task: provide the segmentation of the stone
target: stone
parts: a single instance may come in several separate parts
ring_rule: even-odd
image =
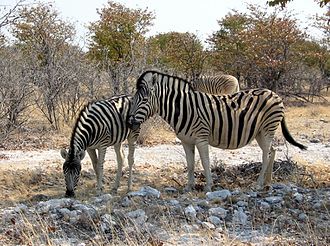
[[[266,210],[270,209],[270,204],[267,202],[261,201],[260,204],[260,209],[262,210]]]
[[[26,213],[28,211],[28,207],[24,204],[18,204],[13,210],[17,213]]]
[[[201,226],[203,226],[201,227],[209,230],[211,230],[215,229],[215,225],[209,222],[202,222]]]
[[[216,216],[222,219],[225,219],[227,215],[227,210],[221,207],[213,207],[215,208],[210,208],[209,210],[209,214],[215,216]]]
[[[307,214],[303,213],[300,213],[298,216],[298,220],[304,222],[308,219],[308,218]]]
[[[169,201],[169,205],[172,206],[180,206],[180,202],[178,200],[172,199]]]
[[[224,190],[220,190],[212,192],[207,192],[206,194],[206,198],[209,200],[225,200],[232,195],[230,191],[225,189]]]
[[[112,195],[110,194],[104,194],[100,196],[94,198],[94,203],[98,203],[96,204],[102,203],[106,203],[112,199]]]
[[[304,198],[302,194],[298,192],[297,192],[293,194],[293,197],[296,202],[301,203],[302,202]]]
[[[176,188],[172,187],[166,187],[164,190],[165,192],[169,194],[173,194],[178,193],[178,190]]]
[[[131,198],[130,200],[127,196],[123,198],[121,204],[123,207],[128,207],[132,205],[132,203]]]
[[[244,225],[246,225],[248,220],[248,217],[245,212],[244,212],[242,208],[238,208],[240,209],[234,211],[233,218],[233,222],[237,224]]]
[[[235,204],[237,204],[237,206],[242,207],[247,207],[248,206],[248,202],[244,201],[239,201]]]
[[[100,226],[102,232],[104,233],[108,233],[112,231],[114,226],[116,225],[116,222],[113,220],[111,215],[109,214],[105,214],[101,216],[100,221],[101,221]]]
[[[156,189],[153,188],[149,186],[144,186],[146,187],[142,187],[139,191],[134,192],[130,192],[129,191],[128,196],[134,196],[151,197],[160,198],[161,193]]]
[[[208,217],[208,221],[214,225],[216,226],[220,226],[222,223],[221,219],[219,217],[211,215],[211,216]]]
[[[136,223],[140,225],[144,224],[147,220],[147,217],[145,211],[141,209],[136,209],[138,210],[132,211],[127,213],[126,216],[133,220]]]
[[[187,206],[184,210],[184,213],[189,220],[191,221],[195,221],[196,219],[197,212],[196,211],[193,205],[191,205]]]
[[[283,197],[281,196],[269,196],[271,197],[267,197],[263,199],[270,204],[274,204],[281,203],[283,201]]]

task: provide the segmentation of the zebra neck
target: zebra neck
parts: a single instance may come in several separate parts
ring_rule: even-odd
[[[87,143],[83,136],[84,135],[79,135],[76,131],[73,135],[71,140],[69,152],[73,155],[77,155],[76,154],[87,149]]]

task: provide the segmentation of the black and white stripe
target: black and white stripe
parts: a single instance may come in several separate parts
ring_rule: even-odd
[[[206,190],[210,192],[212,183],[209,164],[209,145],[224,149],[238,149],[248,144],[255,138],[263,152],[263,165],[258,180],[258,186],[263,187],[271,182],[271,177],[275,152],[272,143],[276,129],[281,124],[283,135],[290,143],[302,149],[307,148],[294,140],[286,127],[284,113],[284,107],[281,98],[273,92],[267,89],[254,89],[241,91],[230,95],[218,96],[206,94],[193,90],[190,83],[178,77],[172,76],[155,71],[146,71],[137,79],[137,91],[133,98],[130,112],[129,123],[133,128],[137,127],[156,112],[173,127],[185,150],[188,169],[188,191],[194,187],[194,153],[196,145],[200,155],[206,178]]]
[[[92,102],[85,106],[81,111],[74,126],[70,143],[69,151],[62,149],[61,154],[65,161],[63,165],[63,169],[66,185],[66,196],[74,196],[74,191],[79,179],[81,168],[81,161],[85,155],[86,149],[92,161],[93,166],[97,179],[97,187],[98,191],[102,191],[103,187],[102,178],[103,180],[103,165],[107,147],[113,146],[116,153],[118,166],[115,183],[113,190],[115,193],[119,186],[124,157],[122,148],[122,144],[125,139],[128,139],[129,152],[128,157],[129,171],[128,190],[130,190],[132,181],[131,180],[132,168],[134,161],[134,157],[135,143],[139,133],[139,128],[131,132],[126,124],[130,106],[130,98],[124,95],[122,96],[115,96],[109,99]]]
[[[221,75],[211,76],[201,76],[201,77],[196,79],[196,80],[191,81],[191,85],[193,89],[202,92],[215,95],[221,95],[232,94],[239,91],[239,84],[237,79],[233,76],[224,74],[219,74]]]

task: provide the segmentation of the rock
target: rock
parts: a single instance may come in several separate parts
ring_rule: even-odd
[[[271,197],[267,197],[263,199],[270,204],[274,204],[281,203],[283,201],[283,197],[279,196],[269,196]]]
[[[178,200],[172,199],[169,201],[170,206],[180,206],[180,202]]]
[[[165,192],[169,194],[173,194],[178,193],[178,190],[176,188],[172,187],[166,187],[164,190]]]
[[[227,210],[221,207],[216,207],[214,208],[210,208],[209,210],[209,214],[211,215],[216,216],[222,219],[225,219],[227,215]]]
[[[311,144],[312,143],[320,143],[321,142],[320,139],[316,138],[313,138],[309,140]]]
[[[248,206],[248,202],[244,201],[239,201],[235,204],[237,204],[237,206],[242,207],[247,207]]]
[[[73,199],[67,198],[63,198],[61,199],[53,199],[46,201],[39,202],[36,207],[36,211],[39,213],[49,213],[50,211],[66,207],[70,207],[77,203],[77,201]]]
[[[248,195],[252,198],[257,198],[258,196],[258,192],[253,191],[249,191],[251,192],[248,192]]]
[[[230,191],[225,189],[224,190],[220,190],[212,192],[207,192],[206,194],[206,198],[209,200],[225,200],[232,195]]]
[[[268,202],[261,201],[260,204],[260,209],[264,211],[265,210],[271,209],[270,208],[270,206]]]
[[[98,216],[97,210],[94,206],[90,205],[87,205],[78,203],[78,204],[73,205],[72,208],[77,211],[82,213],[90,218],[94,219],[95,218]]]
[[[28,211],[28,207],[24,204],[18,204],[13,210],[15,211],[13,212],[20,213],[26,213]]]
[[[127,196],[123,198],[121,204],[123,207],[128,207],[132,205],[132,203],[131,198],[130,200]]]
[[[215,229],[215,225],[209,222],[202,222],[201,226],[203,226],[201,227],[209,230],[211,230]]]
[[[304,222],[308,219],[308,216],[304,213],[300,213],[298,216],[298,220]]]
[[[292,189],[290,189],[292,188],[284,184],[278,183],[276,183],[272,185],[272,187],[275,191],[277,193],[284,194],[290,192],[291,192]]]
[[[127,195],[132,197],[135,196],[149,197],[153,197],[160,198],[161,193],[158,190],[148,186],[144,186],[146,187],[142,187],[139,191],[133,192],[129,192]]]
[[[189,220],[191,221],[195,221],[196,219],[197,212],[193,205],[190,205],[184,209],[184,213]]]
[[[141,209],[136,209],[138,210],[132,211],[127,213],[126,216],[128,217],[136,223],[140,225],[144,224],[147,220],[148,216],[147,218],[145,211]]]
[[[238,208],[240,209],[234,211],[233,218],[233,223],[234,223],[242,225],[246,225],[248,220],[248,217],[245,213],[242,208]]]
[[[106,203],[112,199],[112,195],[110,194],[104,194],[100,196],[94,198],[94,203],[98,204],[102,203]]]
[[[302,202],[304,198],[302,194],[297,192],[293,194],[293,197],[296,202],[301,203]]]
[[[315,202],[312,207],[314,209],[320,209],[322,207],[322,203],[318,201],[319,202]]]
[[[214,225],[216,226],[220,226],[222,223],[222,222],[219,217],[211,215],[211,216],[208,217],[208,221]]]
[[[104,233],[110,233],[113,229],[113,228],[116,224],[117,223],[113,220],[111,215],[109,214],[105,214],[101,216],[100,221],[101,222],[100,225],[101,231]]]

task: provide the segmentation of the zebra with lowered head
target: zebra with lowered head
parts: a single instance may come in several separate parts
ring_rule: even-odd
[[[225,74],[219,74],[221,75],[211,76],[202,76],[192,81],[191,82],[191,87],[195,90],[205,93],[216,95],[219,95],[232,94],[239,91],[240,90],[238,81],[234,76]]]
[[[74,191],[79,180],[81,168],[81,162],[85,155],[86,149],[90,157],[97,180],[97,189],[99,192],[103,190],[103,165],[107,147],[114,146],[117,159],[117,172],[113,192],[116,192],[119,186],[122,173],[123,160],[124,158],[122,147],[123,142],[127,137],[129,150],[128,157],[129,173],[128,186],[128,190],[131,190],[132,178],[132,168],[134,161],[135,142],[139,134],[139,128],[131,132],[126,124],[130,106],[130,98],[124,95],[122,96],[114,96],[109,99],[96,101],[88,104],[81,110],[74,127],[72,133],[69,150],[62,149],[61,154],[65,161],[63,165],[63,172],[65,177],[66,189],[66,196],[71,197],[75,195]]]
[[[284,107],[281,98],[273,92],[267,89],[254,89],[241,91],[233,94],[220,96],[210,95],[193,90],[190,83],[181,78],[155,71],[146,71],[138,78],[136,86],[137,91],[133,97],[128,122],[133,130],[154,114],[158,114],[173,127],[177,137],[181,140],[186,156],[188,171],[188,183],[185,190],[191,190],[194,186],[194,179],[195,145],[198,150],[204,170],[206,181],[205,191],[210,191],[212,186],[209,158],[209,145],[224,149],[236,149],[244,146],[256,139],[262,151],[262,169],[257,181],[257,187],[262,188],[270,184],[275,154],[275,150],[272,145],[276,129],[281,125],[283,135],[288,142],[302,149],[306,149],[305,146],[295,141],[289,132],[285,122]]]

